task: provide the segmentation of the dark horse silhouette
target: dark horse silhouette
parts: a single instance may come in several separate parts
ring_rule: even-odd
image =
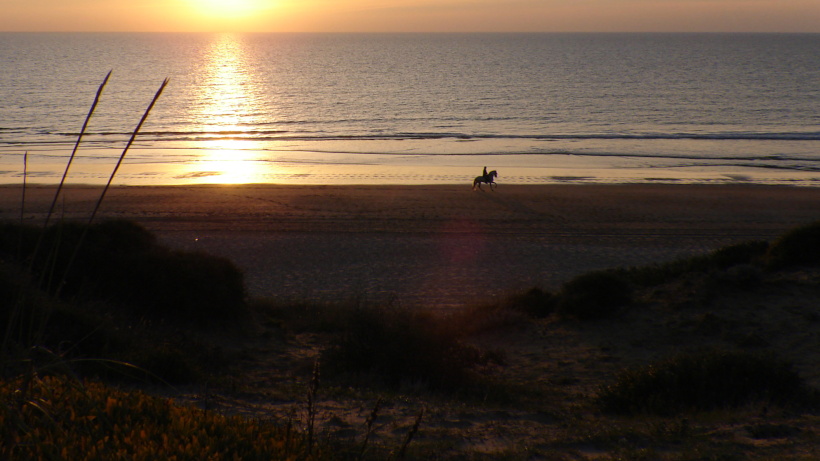
[[[498,176],[496,169],[491,171],[490,172],[480,176],[478,176],[474,179],[473,186],[473,191],[477,187],[482,190],[481,183],[485,183],[490,185],[492,191],[495,188],[493,187],[498,185],[494,182],[494,178]]]

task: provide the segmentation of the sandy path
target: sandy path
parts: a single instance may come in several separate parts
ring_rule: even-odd
[[[394,300],[402,304],[446,307],[496,297],[535,286],[552,289],[573,276],[594,269],[659,262],[714,249],[730,243],[752,239],[770,239],[790,228],[820,218],[820,189],[752,186],[620,185],[609,186],[587,185],[501,186],[497,192],[474,192],[463,186],[235,186],[115,187],[109,193],[98,216],[134,219],[156,233],[162,241],[174,247],[202,250],[229,258],[244,270],[250,294],[284,300],[305,298],[331,300],[358,298],[376,301]],[[96,187],[68,186],[58,208],[62,217],[87,218],[100,190]],[[27,190],[26,220],[40,223],[53,195],[53,188],[38,187]],[[20,219],[20,187],[0,187],[0,217]]]

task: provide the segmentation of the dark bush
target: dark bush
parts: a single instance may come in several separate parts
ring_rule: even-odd
[[[772,244],[766,256],[768,264],[775,268],[780,268],[792,266],[803,265],[820,264],[820,222],[812,224],[794,229],[782,236]]]
[[[360,308],[350,313],[344,326],[344,331],[324,354],[322,360],[324,369],[333,374],[353,372],[370,376],[390,386],[396,386],[408,383],[423,383],[434,389],[453,390],[470,383],[475,368],[488,363],[492,356],[464,343],[459,333],[446,322],[430,314],[401,309]]]
[[[98,274],[99,291],[108,295],[110,299],[135,307],[151,316],[195,323],[200,325],[217,324],[243,319],[246,313],[244,285],[242,274],[230,261],[202,253],[180,252],[160,249],[149,252],[122,258],[109,271]]]
[[[614,271],[598,271],[579,276],[564,285],[558,296],[557,305],[558,312],[563,316],[572,317],[581,320],[592,320],[610,317],[617,312],[619,308],[631,302],[632,290],[628,282]]]
[[[16,224],[6,221],[0,223],[0,256],[3,260],[10,261],[19,261],[26,252],[31,250],[35,245],[42,230],[33,226]]]
[[[622,372],[614,384],[604,387],[599,393],[597,402],[604,411],[615,413],[646,413],[670,415],[685,411],[696,411],[738,407],[756,401],[769,403],[784,404],[805,399],[809,394],[801,379],[788,363],[766,356],[747,353],[711,351],[686,353],[646,366]]]
[[[60,292],[64,299],[102,300],[113,305],[127,307],[137,315],[205,325],[230,325],[246,318],[247,314],[243,275],[229,260],[202,253],[175,251],[159,245],[153,235],[136,223],[122,220],[111,220],[88,226],[76,223],[61,223],[47,229],[35,256],[39,230],[6,224],[0,230],[0,254],[17,261],[22,265],[34,258],[34,278],[44,290],[50,293]]]

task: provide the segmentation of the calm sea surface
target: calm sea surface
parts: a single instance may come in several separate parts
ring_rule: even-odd
[[[58,180],[98,88],[108,70],[113,70],[69,176],[70,181],[92,183],[105,181],[132,131],[164,77],[171,81],[151,114],[115,181],[121,184],[158,184],[248,182],[335,184],[382,183],[467,183],[486,166],[499,171],[498,183],[671,181],[676,182],[747,182],[820,186],[820,34],[455,34],[451,35],[121,34],[0,33],[0,183],[21,182],[25,165],[28,181],[51,182]]]

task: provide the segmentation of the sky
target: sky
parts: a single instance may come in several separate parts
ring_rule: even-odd
[[[87,31],[218,32],[813,32],[820,33],[820,0],[68,0],[0,0],[0,31]]]

